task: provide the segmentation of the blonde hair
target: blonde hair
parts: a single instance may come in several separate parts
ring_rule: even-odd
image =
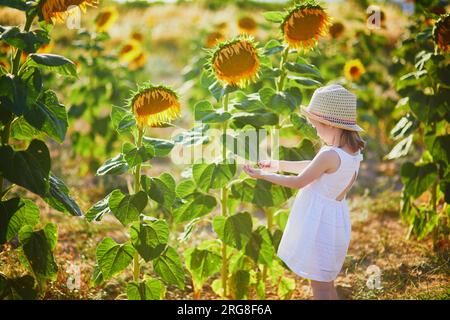
[[[342,132],[340,136],[340,143],[339,147],[343,146],[348,145],[353,152],[356,152],[365,148],[366,144],[366,143],[360,136],[358,132],[344,129],[342,129]]]

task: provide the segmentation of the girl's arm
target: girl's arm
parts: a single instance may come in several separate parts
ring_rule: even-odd
[[[275,160],[270,160],[266,161],[261,161],[260,164],[260,168],[270,172],[285,171],[285,172],[296,173],[298,174],[302,172],[311,162],[311,160],[297,161]]]
[[[257,179],[261,179],[280,185],[291,188],[303,188],[318,178],[324,173],[330,170],[335,170],[339,165],[340,161],[339,157],[335,151],[329,150],[320,153],[308,164],[303,172],[296,176],[288,176],[274,173],[266,172],[260,169],[254,169],[247,165],[244,166],[244,170],[252,177]]]

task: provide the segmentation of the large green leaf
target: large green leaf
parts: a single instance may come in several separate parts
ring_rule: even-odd
[[[251,237],[252,231],[252,219],[250,213],[246,212],[241,212],[228,217],[220,216],[216,216],[213,221],[213,227],[219,238],[225,243],[238,249],[243,249]]]
[[[154,156],[160,157],[164,157],[168,155],[174,147],[174,143],[171,141],[167,140],[148,137],[143,137],[143,145],[147,147],[147,148],[152,147],[154,151]]]
[[[272,242],[271,236],[268,230],[265,226],[259,226],[256,230],[252,232],[250,239],[245,248],[245,253],[253,259],[257,263],[266,265],[271,266],[275,252]]]
[[[149,147],[143,146],[139,148],[129,142],[125,142],[122,147],[122,153],[124,156],[124,158],[128,165],[128,168],[132,168],[145,162],[153,158],[155,152],[154,151],[153,147]]]
[[[136,122],[135,118],[131,112],[127,109],[121,107],[115,106],[112,107],[111,118],[114,129],[120,134],[123,134],[130,133],[135,126],[136,126]]]
[[[232,123],[235,128],[240,129],[247,125],[252,126],[256,128],[260,128],[266,125],[272,126],[273,125],[277,125],[279,121],[279,118],[277,114],[265,109],[260,109],[252,112],[244,112],[234,113],[232,116]]]
[[[248,178],[241,180],[236,180],[231,186],[232,196],[240,201],[254,204],[261,207],[270,207],[279,206],[285,202],[293,195],[293,191],[289,188],[288,188],[273,184],[267,181]]]
[[[112,192],[109,198],[108,205],[111,211],[118,220],[125,226],[129,225],[131,223],[139,220],[140,215],[143,211],[147,204],[148,198],[145,192],[141,191],[137,193],[132,195],[124,194],[118,189]]]
[[[199,101],[194,107],[194,117],[196,121],[200,121],[206,123],[219,123],[223,122],[227,120],[231,117],[230,113],[226,112],[222,109],[215,109],[209,101]]]
[[[26,63],[27,66],[38,67],[48,69],[56,72],[62,75],[66,75],[76,77],[77,74],[76,69],[76,65],[70,60],[62,56],[53,54],[39,54],[33,53],[35,54],[30,54]]]
[[[89,208],[85,215],[86,218],[89,222],[94,221],[100,221],[106,213],[110,212],[109,205],[109,199],[112,193],[112,192],[109,194],[104,198],[93,205]]]
[[[201,287],[208,278],[216,274],[220,270],[221,266],[221,256],[211,251],[206,249],[191,248],[186,250],[184,256],[185,256],[186,266],[192,275],[193,279],[196,283],[196,287]]]
[[[138,283],[134,282],[129,282],[127,286],[127,294],[128,300],[160,300],[164,298],[165,294],[165,288],[162,282],[157,279],[150,278]]]
[[[433,163],[422,164],[416,165],[411,162],[406,162],[402,165],[400,175],[401,175],[401,179],[404,184],[404,188],[406,193],[414,198],[418,197],[430,187],[436,181],[437,175],[437,166]]]
[[[299,89],[295,87],[291,87],[285,91],[280,92],[273,89],[269,87],[267,87],[260,90],[259,93],[261,100],[264,104],[269,110],[274,111],[280,114],[289,114],[296,110],[300,104],[302,100],[302,95]]]
[[[68,126],[67,114],[64,105],[60,104],[56,95],[53,91],[49,90],[44,92],[38,101],[24,112],[23,116],[34,128],[47,134],[52,138],[61,143],[64,140]]]
[[[153,220],[155,221],[136,222],[131,225],[130,232],[131,243],[143,259],[147,262],[158,257],[165,248],[169,238],[169,228],[167,222],[163,220]]]
[[[26,32],[22,32],[18,27],[14,26],[15,27],[6,27],[4,31],[0,36],[0,40],[4,41],[10,45],[20,49],[28,53],[33,53],[45,44],[48,44],[50,40],[47,32],[40,29],[33,31]]]
[[[153,266],[154,270],[164,281],[168,283],[177,285],[180,289],[184,289],[185,285],[184,280],[185,276],[181,261],[179,256],[175,249],[169,246],[167,246],[166,250],[157,258],[153,262]]]
[[[32,300],[36,299],[35,281],[33,277],[29,275],[24,276],[16,278],[8,278],[0,273],[0,300]]]
[[[19,232],[19,239],[23,253],[25,257],[29,267],[32,271],[37,281],[39,282],[41,291],[45,290],[45,284],[47,279],[56,280],[58,268],[53,255],[53,251],[56,245],[57,237],[56,225],[49,223],[42,229],[37,231],[33,231],[33,227],[29,225],[25,225]]]
[[[76,202],[69,194],[69,189],[62,180],[50,173],[49,182],[50,186],[48,195],[43,199],[55,209],[61,212],[65,212],[70,214],[74,216],[83,216],[83,213]]]
[[[319,71],[315,66],[304,63],[286,62],[285,65],[286,69],[295,73],[303,75],[310,75],[321,78],[321,75]]]
[[[13,198],[6,201],[0,201],[0,245],[9,241],[18,234],[21,228],[26,225],[35,226],[39,221],[39,209],[35,203],[29,199],[19,198]]]
[[[279,41],[275,39],[272,39],[268,41],[264,47],[265,51],[264,54],[267,56],[275,54],[280,52],[284,50],[284,46]]]
[[[315,148],[311,140],[307,139],[302,139],[298,146],[291,148],[280,146],[279,157],[283,160],[294,161],[309,160],[313,159],[316,153]]]
[[[143,175],[141,177],[140,182],[143,189],[148,195],[152,199],[170,210],[176,198],[176,194],[175,190],[176,186],[175,179],[168,173],[162,173],[159,177],[153,178]]]
[[[173,214],[174,218],[174,222],[179,223],[190,221],[196,218],[201,217],[209,213],[214,210],[217,204],[215,197],[205,194],[198,192],[194,192],[181,199],[182,202],[180,206],[173,210]]]
[[[230,289],[234,298],[235,299],[239,300],[243,299],[247,297],[249,292],[250,279],[250,275],[249,271],[245,270],[239,270],[232,274],[230,281]]]
[[[28,107],[28,88],[27,84],[24,80],[19,77],[15,76],[11,74],[7,74],[0,77],[0,104],[5,108],[13,113],[18,116],[22,116]]]
[[[264,12],[263,15],[266,20],[270,22],[279,23],[283,22],[284,19],[286,15],[286,12],[280,11],[267,11],[269,12]]]
[[[132,261],[135,250],[131,244],[127,243],[123,244],[119,244],[115,242],[112,238],[108,237],[102,240],[98,245],[96,251],[96,255],[97,263],[100,269],[102,276],[106,280],[111,279],[115,275],[123,271]]]
[[[32,140],[27,150],[23,151],[14,151],[11,146],[6,145],[0,147],[0,173],[11,182],[21,186],[41,196],[45,196],[49,190],[50,155],[45,143],[39,140]]]
[[[119,154],[113,158],[108,160],[97,170],[96,175],[100,176],[107,175],[119,175],[124,173],[128,171],[129,167],[122,153]]]
[[[209,129],[209,125],[207,124],[203,124],[196,126],[190,130],[181,133],[176,135],[177,136],[173,137],[173,141],[176,143],[182,144],[183,146],[190,147],[195,146],[199,144],[205,144],[209,142],[209,138],[207,134],[205,132]]]
[[[301,87],[306,87],[308,88],[313,87],[317,87],[321,85],[322,84],[320,81],[313,79],[299,76],[295,76],[292,75],[288,76],[288,79],[294,82],[300,86]]]
[[[303,138],[306,138],[310,140],[314,140],[318,139],[317,133],[315,129],[310,125],[304,117],[302,117],[297,113],[292,113],[290,116],[290,120],[293,125],[295,129],[299,131]]]
[[[192,166],[192,171],[193,177],[199,188],[203,191],[208,192],[210,188],[215,189],[224,187],[232,178],[235,174],[236,170],[236,163],[199,163]]]
[[[261,100],[259,93],[257,93],[247,94],[241,91],[237,91],[239,92],[236,92],[235,97],[232,101],[232,105],[234,108],[248,112],[254,111],[256,110],[263,109],[265,106]]]

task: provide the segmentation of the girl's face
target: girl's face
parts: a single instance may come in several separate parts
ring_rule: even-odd
[[[307,119],[310,124],[316,129],[318,135],[325,143],[329,145],[333,145],[335,143],[335,139],[340,136],[340,133],[341,129],[324,124],[316,120],[312,119]]]

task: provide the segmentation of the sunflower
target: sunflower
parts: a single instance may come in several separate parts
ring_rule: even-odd
[[[225,37],[221,32],[217,31],[213,31],[207,35],[206,42],[205,46],[208,48],[212,48],[218,43],[225,40]]]
[[[346,63],[344,67],[344,74],[347,79],[351,81],[358,81],[362,75],[363,74],[365,73],[365,69],[363,65],[359,59],[354,59],[356,60],[351,60]]]
[[[450,51],[450,13],[448,13],[448,14],[440,16],[440,17],[433,28],[433,38],[436,45],[442,52],[449,53]]]
[[[179,117],[181,113],[179,100],[177,94],[169,88],[163,85],[155,86],[149,83],[144,83],[131,97],[129,100],[129,106],[136,118],[138,126],[141,128],[146,125],[151,127],[160,126],[165,123],[169,122]]]
[[[73,6],[78,6],[84,13],[87,6],[98,6],[98,0],[44,0],[40,2],[40,6],[41,12],[43,17],[47,23],[63,22],[68,15],[71,14],[67,11]]]
[[[292,9],[288,13],[281,24],[281,28],[285,41],[290,47],[298,49],[302,48],[306,49],[310,49],[316,44],[319,37],[325,35],[330,20],[328,15],[322,7],[313,2],[298,4]]]
[[[104,32],[108,31],[117,19],[118,17],[118,13],[117,9],[113,6],[111,6],[103,9],[97,16],[95,20],[96,30],[98,32]]]
[[[122,47],[118,54],[121,61],[130,62],[137,58],[141,53],[142,51],[140,43],[136,40],[132,39],[129,39]]]
[[[335,39],[339,38],[344,32],[345,28],[343,24],[340,22],[334,22],[329,28],[329,32],[332,38]]]
[[[257,29],[257,22],[251,17],[246,16],[248,17],[243,17],[238,20],[238,27],[241,33],[243,33],[250,34],[250,35],[255,33]]]
[[[251,37],[247,36],[240,36],[232,40],[223,42],[222,42],[216,46],[214,50],[210,51],[210,58],[208,63],[208,67],[213,73],[217,79],[231,86],[237,86],[242,87],[257,79],[260,68],[261,53]]]
[[[148,58],[147,54],[146,54],[143,52],[141,52],[141,54],[131,61],[130,62],[128,66],[129,69],[133,71],[141,68],[145,66],[147,62]]]
[[[130,38],[135,40],[141,43],[144,41],[144,37],[143,34],[137,31],[135,31],[131,33]]]

